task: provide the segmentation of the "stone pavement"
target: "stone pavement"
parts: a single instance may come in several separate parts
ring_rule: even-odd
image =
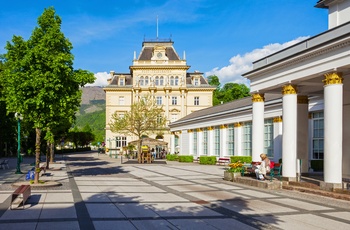
[[[270,190],[253,187],[222,180],[225,166],[206,166],[192,163],[164,162],[159,161],[159,164],[121,164],[121,158],[116,159],[92,152],[66,155],[64,159],[57,159],[56,163],[50,166],[55,170],[47,171],[48,175],[40,178],[42,180],[52,180],[62,183],[60,187],[33,187],[31,196],[23,209],[9,210],[10,195],[14,188],[10,186],[15,182],[23,181],[25,176],[14,174],[16,163],[14,158],[10,160],[10,169],[0,170],[0,229],[79,229],[83,230],[96,229],[239,229],[350,229],[350,202],[326,197],[286,190]],[[27,172],[33,159],[27,157],[21,165],[22,172]]]

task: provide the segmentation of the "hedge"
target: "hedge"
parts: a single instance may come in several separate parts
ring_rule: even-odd
[[[176,154],[170,154],[166,155],[166,160],[171,161],[177,161],[178,159],[178,155]]]
[[[242,163],[251,163],[252,161],[252,157],[250,156],[231,156],[230,159],[231,163],[235,163],[240,161]]]
[[[191,155],[179,155],[178,157],[178,161],[181,162],[193,162],[193,156]]]
[[[215,165],[216,163],[216,156],[200,156],[199,159],[199,164],[210,165]]]

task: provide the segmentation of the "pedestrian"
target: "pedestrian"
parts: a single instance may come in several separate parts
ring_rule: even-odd
[[[256,167],[255,171],[256,175],[256,178],[259,180],[265,180],[266,175],[269,171],[270,173],[270,161],[266,154],[262,153],[261,155],[260,153],[261,160],[261,164],[257,166]]]

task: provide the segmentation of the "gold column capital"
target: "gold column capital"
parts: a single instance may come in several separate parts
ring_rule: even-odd
[[[253,104],[255,102],[264,102],[265,98],[264,99],[264,94],[255,93],[255,94],[250,95],[252,96],[252,100]]]
[[[220,129],[225,129],[229,126],[226,125],[220,125]]]
[[[196,131],[198,132],[202,132],[203,131],[202,128],[197,128]]]
[[[241,127],[243,125],[241,123],[237,122],[238,123],[234,123],[234,127]]]
[[[206,128],[208,129],[206,130],[210,130],[209,131],[214,129],[212,128],[214,127],[210,126]]]
[[[274,123],[278,123],[283,121],[282,118],[282,116],[277,116],[279,117],[274,117],[273,120]]]
[[[304,95],[298,95],[297,98],[297,103],[300,104],[308,104],[309,101],[308,96]]]
[[[296,85],[288,84],[290,85],[286,85],[282,87],[282,95],[291,94],[297,94],[297,89]]]
[[[193,131],[194,130],[190,129],[189,128],[188,133],[192,133]]]
[[[343,79],[342,74],[341,72],[333,72],[331,73],[327,73],[323,76],[325,76],[325,79],[323,81],[324,85],[337,84],[341,84],[343,83]]]

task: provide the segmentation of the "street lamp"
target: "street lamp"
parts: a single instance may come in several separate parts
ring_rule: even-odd
[[[20,167],[21,160],[20,147],[20,124],[22,119],[23,121],[23,116],[20,114],[16,112],[15,114],[16,120],[17,118],[18,128],[18,141],[17,158],[17,165],[15,174],[22,174]]]

